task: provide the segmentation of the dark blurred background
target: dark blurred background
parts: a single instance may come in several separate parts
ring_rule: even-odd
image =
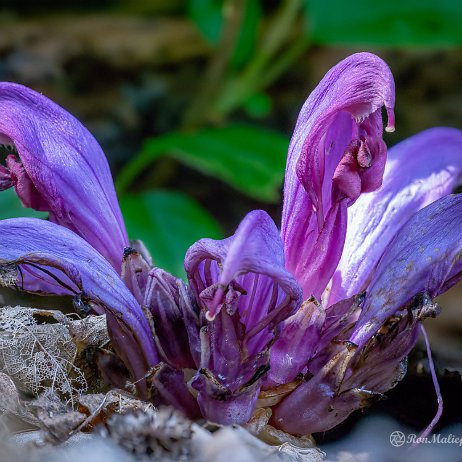
[[[158,264],[181,276],[184,251],[199,237],[221,237],[231,234],[244,215],[255,207],[265,209],[278,221],[281,210],[281,190],[287,146],[298,112],[310,92],[333,65],[354,51],[373,51],[390,65],[396,81],[396,132],[385,136],[389,146],[424,129],[440,125],[462,128],[462,3],[450,0],[431,1],[301,0],[151,0],[69,0],[60,3],[52,1],[1,0],[0,15],[0,79],[18,82],[40,91],[70,111],[87,126],[101,144],[110,162],[130,236],[145,239]],[[439,366],[447,410],[445,423],[462,420],[460,375],[453,371],[462,370],[462,332],[461,289],[454,289],[441,300],[445,311],[437,322],[428,323]],[[397,415],[410,415],[411,425],[422,426],[429,422],[436,405],[423,358],[418,351],[411,374],[390,399],[387,408]],[[24,214],[12,195],[2,194],[1,217]],[[419,388],[414,404],[407,397]]]

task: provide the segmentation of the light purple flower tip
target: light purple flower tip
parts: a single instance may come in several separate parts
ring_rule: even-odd
[[[329,71],[307,100],[302,109],[289,148],[284,190],[284,204],[282,220],[282,236],[288,269],[293,273],[301,285],[305,299],[312,295],[319,298],[336,268],[342,252],[346,230],[346,207],[354,203],[361,193],[376,190],[381,184],[386,158],[386,147],[382,139],[382,125],[381,108],[385,106],[389,118],[387,130],[393,130],[394,82],[388,66],[377,56],[367,53],[359,53],[346,58]]]
[[[11,147],[11,153],[6,160],[6,167],[0,167],[0,191],[13,185],[24,206],[50,212],[50,220],[68,228],[81,236],[110,261],[116,270],[120,272],[123,250],[128,244],[126,232],[116,196],[110,171],[105,156],[97,142],[89,132],[69,113],[42,95],[21,85],[10,83],[0,83],[0,142]]]

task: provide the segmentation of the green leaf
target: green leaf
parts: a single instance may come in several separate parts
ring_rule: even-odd
[[[223,0],[188,0],[188,15],[195,23],[206,40],[213,45],[217,45],[220,39],[223,22]]]
[[[286,136],[276,132],[257,127],[235,125],[218,128],[205,129],[192,133],[172,133],[153,139],[147,140],[141,153],[132,159],[120,172],[116,183],[119,193],[123,193],[142,171],[162,155],[167,155],[204,174],[220,179],[245,194],[258,200],[266,202],[277,202],[279,198],[279,191],[283,178],[289,140]]]
[[[233,68],[238,69],[247,63],[255,52],[259,29],[259,25],[262,18],[262,10],[259,0],[248,0],[246,3],[244,15],[240,31],[239,32],[231,62]]]
[[[259,25],[262,18],[262,11],[260,0],[247,0],[245,3],[245,9],[233,52],[231,59],[231,64],[234,69],[237,69],[248,62],[255,50],[259,29]],[[205,39],[211,44],[215,46],[219,43],[223,29],[226,2],[222,0],[188,0],[188,15],[194,22]]]
[[[48,214],[43,212],[38,212],[30,208],[25,208],[21,203],[14,190],[14,188],[10,188],[10,189],[0,192],[0,219],[14,218],[21,217],[25,217],[46,218]]]
[[[183,265],[185,253],[189,246],[198,240],[205,237],[217,239],[222,239],[222,233],[219,226],[213,217],[200,205],[196,201],[184,194],[177,192],[156,190],[137,195],[129,195],[122,197],[120,203],[125,222],[130,239],[141,239],[151,252],[155,265],[167,270],[179,277],[184,277],[184,269]]]
[[[261,118],[267,116],[270,112],[272,108],[272,100],[266,93],[260,92],[254,94],[243,103],[243,108],[250,117],[257,118]]]
[[[407,45],[424,45],[437,46],[462,44],[462,2],[451,0],[392,0],[382,1],[360,0],[350,0],[346,8],[344,0],[306,0],[310,36],[314,42],[326,44],[358,44]]]

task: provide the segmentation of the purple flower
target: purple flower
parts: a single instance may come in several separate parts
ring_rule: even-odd
[[[129,244],[107,161],[96,140],[79,122],[63,109],[43,96],[25,87],[9,83],[0,83],[0,141],[9,152],[5,166],[0,166],[0,190],[14,187],[22,203],[27,207],[49,212],[49,222],[35,219],[15,219],[0,221],[0,282],[5,285],[40,294],[64,294],[73,296],[77,308],[106,314],[110,334],[115,351],[124,362],[142,396],[146,395],[146,385],[143,377],[159,360],[150,329],[139,302],[120,278],[124,250]],[[130,274],[131,268],[126,268],[123,276],[126,280],[136,277]]]
[[[124,247],[128,246],[128,239],[115,193],[109,167],[105,156],[95,139],[78,121],[63,109],[40,94],[20,85],[9,83],[0,83],[0,144],[10,147],[11,154],[6,158],[6,166],[0,168],[0,190],[14,187],[24,206],[49,213],[49,220],[73,231],[87,241],[105,257],[119,272]]]
[[[332,69],[305,103],[290,146],[286,177],[282,232],[287,263],[303,289],[304,298],[312,297],[286,322],[271,352],[271,367],[263,388],[268,395],[292,381],[297,387],[272,408],[272,424],[290,433],[303,434],[328,430],[343,420],[352,412],[367,405],[397,383],[405,372],[407,355],[416,342],[417,334],[423,320],[438,315],[439,309],[431,300],[462,278],[462,239],[458,230],[461,221],[462,196],[449,194],[462,182],[462,132],[454,129],[437,128],[420,133],[391,149],[384,169],[385,152],[378,123],[380,100],[385,107],[392,126],[393,85],[389,71],[382,62],[368,54],[352,55]],[[332,209],[339,216],[343,207],[349,217],[338,220],[335,227],[329,224]],[[372,162],[366,166],[360,149],[367,144]],[[352,145],[356,150],[356,163],[351,159]],[[358,107],[365,111],[359,117],[354,110]],[[354,142],[358,129],[365,131]],[[380,164],[374,169],[374,158]]]
[[[431,300],[462,278],[462,238],[458,229],[462,218],[462,195],[450,194],[462,182],[462,131],[440,127],[420,133],[391,149],[388,154],[382,135],[382,107],[386,108],[389,132],[394,129],[394,84],[390,70],[381,59],[366,52],[350,56],[330,70],[302,107],[289,150],[285,181],[281,233],[265,211],[253,211],[245,217],[232,237],[219,241],[204,238],[189,248],[184,261],[189,285],[153,265],[141,242],[128,243],[106,161],[96,142],[74,118],[42,96],[17,85],[0,84],[0,137],[12,150],[0,172],[0,188],[14,187],[25,205],[50,212],[51,223],[30,218],[0,221],[0,283],[31,292],[72,295],[77,306],[106,314],[114,350],[123,361],[141,396],[156,403],[171,403],[193,419],[202,416],[217,423],[247,423],[256,407],[271,407],[271,425],[297,435],[328,430],[393,387],[406,372],[406,357],[414,345],[423,320],[437,315],[440,309]]]
[[[201,321],[201,355],[198,373],[191,384],[198,392],[198,402],[205,417],[218,423],[245,423],[250,419],[262,384],[262,378],[268,370],[270,347],[275,340],[280,323],[297,309],[301,300],[301,292],[294,278],[284,267],[284,255],[278,230],[269,216],[264,211],[254,211],[245,216],[233,237],[220,241],[202,239],[188,250],[185,260],[185,267],[193,294],[202,310]]]

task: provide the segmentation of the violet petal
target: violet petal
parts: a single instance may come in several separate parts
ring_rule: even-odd
[[[78,305],[89,307],[99,314],[106,314],[109,330],[114,347],[132,374],[134,380],[141,380],[150,367],[158,363],[158,357],[149,326],[140,306],[110,264],[89,244],[70,230],[50,222],[31,218],[19,218],[0,221],[0,284],[6,285],[32,292],[49,286],[51,295],[57,293],[53,286],[60,285],[67,294],[73,295]],[[44,283],[40,289],[27,285],[28,281],[24,276],[32,269],[34,277],[33,285],[38,278]],[[140,390],[144,385],[139,381]]]
[[[393,130],[394,83],[390,70],[380,58],[369,53],[358,53],[347,58],[332,68],[308,98],[302,109],[290,144],[285,179],[282,224],[282,236],[288,269],[301,281],[304,277],[310,256],[317,253],[322,281],[307,278],[302,284],[304,299],[324,289],[325,285],[332,275],[342,251],[346,224],[336,228],[337,239],[329,239],[329,250],[317,244],[318,234],[322,233],[330,210],[341,202],[352,205],[362,192],[372,191],[380,186],[386,157],[386,147],[382,139],[381,107],[385,106],[388,113],[388,130]]]
[[[406,357],[415,344],[421,323],[426,317],[438,314],[439,308],[426,297],[419,296],[397,314],[390,317],[375,333],[362,348],[358,348],[350,342],[342,342],[339,338],[322,347],[322,355],[327,357],[318,368],[318,362],[314,361],[308,364],[308,378],[273,409],[273,424],[287,432],[301,435],[316,432],[327,431],[345,420],[351,412],[366,407],[373,401],[382,398],[384,393],[395,386],[405,376],[407,363]],[[345,314],[350,310],[344,310],[351,301],[341,301],[337,308]],[[343,334],[352,328],[342,322],[337,327],[344,325]],[[351,323],[356,322],[351,318]]]
[[[292,276],[285,268],[282,246],[278,231],[273,221],[265,211],[257,210],[250,213],[243,219],[234,236],[220,241],[209,239],[203,239],[194,244],[188,251],[185,258],[185,267],[191,287],[197,300],[201,300],[201,293],[210,286],[217,285],[213,299],[208,303],[207,310],[208,318],[213,319],[221,309],[227,288],[234,279],[245,292],[239,302],[241,315],[248,329],[256,326],[260,320],[259,312],[264,313],[266,317],[269,308],[265,301],[273,302],[271,308],[276,310],[280,306],[275,303],[285,296],[288,297],[287,309],[280,313],[271,321],[271,325],[278,323],[282,317],[286,317],[294,311],[300,302],[301,296],[299,286]],[[271,289],[273,285],[277,285],[277,297],[271,301]],[[262,285],[259,290],[254,290],[256,285]],[[256,311],[257,317],[250,315]],[[245,274],[254,274],[246,278]],[[255,279],[258,274],[261,280]]]
[[[173,406],[181,411],[186,416],[190,419],[195,420],[201,418],[201,413],[198,405],[192,394],[190,392],[186,383],[183,371],[177,370],[165,364],[161,363],[153,376],[152,381],[156,388],[156,391],[160,396],[162,404],[167,404]]]
[[[297,309],[301,300],[301,292],[299,286],[284,266],[284,257],[278,230],[269,216],[264,211],[255,211],[248,214],[240,224],[234,236],[221,241],[203,239],[192,246],[186,255],[185,266],[192,290],[202,310],[201,349],[201,369],[193,381],[193,387],[199,391],[198,402],[205,417],[220,423],[236,423],[244,423],[252,413],[262,380],[268,369],[270,344],[276,338],[280,323]]]
[[[190,368],[195,368],[199,366],[200,360],[199,314],[196,304],[191,300],[191,296],[186,286],[181,280],[158,268],[154,268],[148,275],[146,292],[143,304],[152,313],[154,324],[154,335],[159,353],[163,360],[171,366],[177,369]]]
[[[18,160],[14,154],[8,157],[7,164],[11,179],[18,195],[25,206],[35,208],[42,211],[49,211],[51,220],[74,231],[96,248],[119,272],[124,247],[128,246],[128,239],[116,196],[110,171],[106,158],[96,140],[73,116],[44,96],[26,87],[17,84],[0,82],[0,135],[11,142],[17,150]],[[6,183],[3,179],[3,190]]]
[[[365,289],[366,284],[382,254],[391,240],[412,214],[449,193],[462,182],[462,131],[450,128],[433,128],[422,132],[400,143],[389,150],[382,187],[374,192],[362,195],[348,211],[348,228],[344,250],[337,270],[334,275],[329,302],[334,303],[342,298],[349,297]]]
[[[271,349],[270,358],[270,369],[265,380],[264,388],[267,388],[291,382],[306,366],[309,360],[313,354],[321,338],[321,330],[325,320],[325,312],[318,302],[314,299],[308,299],[301,306],[296,313],[285,321],[281,333]]]
[[[414,214],[393,239],[386,249],[377,267],[367,292],[365,304],[350,340],[361,347],[367,341],[384,321],[412,299],[417,293],[425,293],[432,299],[455,284],[462,276],[462,235],[460,231],[462,220],[462,195],[450,195],[438,200]]]
[[[130,290],[135,297],[139,304],[143,303],[145,295],[148,278],[151,267],[144,257],[132,247],[126,247],[124,250],[122,264],[121,279]]]

